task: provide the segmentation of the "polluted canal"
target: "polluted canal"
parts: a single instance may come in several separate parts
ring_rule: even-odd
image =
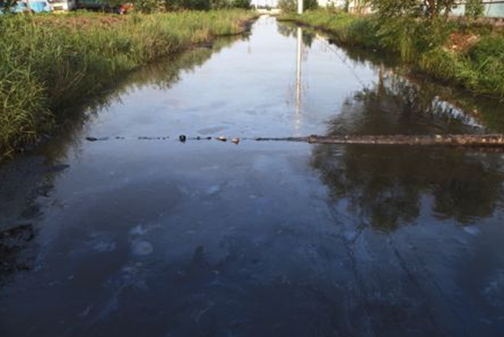
[[[249,138],[347,134],[360,135],[483,133],[504,131],[499,104],[405,75],[391,60],[372,51],[344,50],[320,36],[263,16],[255,23],[249,35],[214,43],[133,73],[77,116],[72,125],[44,146],[0,166],[0,336],[153,336],[504,336],[504,158],[501,153],[472,149],[398,146],[328,145],[278,141],[258,142]],[[225,143],[214,138],[220,136],[229,137]],[[179,141],[179,135],[187,135],[186,142]]]

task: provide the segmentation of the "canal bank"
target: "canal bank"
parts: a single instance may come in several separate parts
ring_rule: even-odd
[[[375,16],[358,16],[342,12],[335,13],[327,10],[306,11],[303,15],[287,14],[281,16],[280,20],[296,22],[328,33],[338,44],[394,53],[411,71],[426,75],[447,85],[462,87],[473,94],[489,96],[502,99],[504,95],[504,34],[500,26],[468,20],[444,22],[440,20],[430,21],[404,17],[396,17],[381,21]]]
[[[244,33],[256,16],[255,12],[242,10],[222,10],[222,11],[170,13],[146,15],[138,14],[125,16],[85,13],[67,15],[23,16],[5,15],[0,18],[0,118],[0,159],[41,141],[52,135],[57,126],[69,121],[72,111],[77,105],[93,100],[94,95],[98,96],[122,76],[139,67],[203,44],[209,45],[217,37]]]

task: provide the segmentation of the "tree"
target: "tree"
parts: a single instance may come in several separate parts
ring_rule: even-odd
[[[3,5],[3,9],[5,13],[9,13],[15,7],[17,3],[17,0],[7,0],[2,3]]]
[[[233,0],[210,0],[210,8],[213,9],[221,9],[232,8],[233,6]]]
[[[443,45],[446,41],[453,28],[447,23],[447,19],[455,0],[371,0],[373,7],[377,13],[377,35],[382,46],[398,52],[400,54],[403,61],[410,62],[417,60],[419,56],[428,51]]]
[[[134,4],[135,6],[135,10],[140,12],[143,13],[150,13],[156,10],[160,5],[158,1],[156,0],[135,0]]]
[[[234,0],[233,3],[233,7],[238,8],[246,9],[250,9],[251,7],[251,0]]]
[[[399,17],[412,17],[417,18],[426,17],[430,19],[434,19],[440,16],[441,12],[447,18],[455,4],[455,0],[425,0],[421,1],[413,0],[371,0],[372,6],[377,10],[379,17],[384,18]]]
[[[353,11],[358,14],[364,14],[366,9],[368,8],[368,5],[372,2],[369,0],[355,0],[354,3],[354,7]]]
[[[466,1],[465,10],[465,16],[472,19],[475,19],[483,15],[484,11],[484,6],[482,2],[482,0],[468,0]]]
[[[278,3],[278,7],[284,12],[296,12],[297,10],[298,5],[297,0],[280,0]],[[318,8],[318,1],[316,0],[303,0],[303,6],[304,10],[307,10],[314,9]]]

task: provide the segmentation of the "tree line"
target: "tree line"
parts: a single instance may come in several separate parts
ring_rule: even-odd
[[[161,11],[201,10],[212,10],[238,8],[247,9],[251,9],[251,0],[96,0],[96,2],[111,6],[111,7],[118,6],[126,2],[134,4],[136,12],[149,13]],[[10,12],[20,0],[6,0],[1,2],[6,13]]]
[[[251,9],[251,0],[133,0],[136,10],[140,12],[147,13],[158,11],[169,11],[192,10],[212,10],[236,8]],[[119,1],[117,0],[102,0],[105,1]]]

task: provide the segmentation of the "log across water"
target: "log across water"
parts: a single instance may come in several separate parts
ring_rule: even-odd
[[[430,146],[440,145],[447,146],[461,146],[490,147],[504,147],[504,134],[466,134],[458,135],[447,134],[443,135],[349,135],[327,136],[312,135],[308,137],[269,138],[257,138],[254,140],[261,141],[273,140],[284,141],[292,141],[307,142],[313,144],[349,144],[392,145],[407,145]]]

